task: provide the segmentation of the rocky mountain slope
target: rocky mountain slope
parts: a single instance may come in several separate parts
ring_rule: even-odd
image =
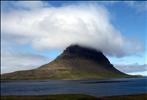
[[[19,71],[11,73],[1,75],[1,79],[8,80],[15,79],[19,80],[21,79],[25,80],[31,79],[29,80],[38,79],[70,79],[68,80],[76,79],[74,80],[83,79],[97,79],[110,78],[129,77],[129,75],[127,75],[121,72],[114,68],[112,64],[109,61],[104,55],[103,53],[90,48],[84,47],[77,45],[71,45],[64,50],[62,54],[58,56],[55,60],[36,69],[24,71]]]

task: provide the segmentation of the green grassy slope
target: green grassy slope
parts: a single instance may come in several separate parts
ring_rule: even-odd
[[[118,71],[115,68],[109,69],[106,68],[101,65],[98,65],[97,63],[84,59],[64,60],[59,59],[61,60],[56,60],[52,62],[49,64],[44,65],[39,68],[32,70],[24,71],[20,71],[8,74],[6,74],[2,75],[1,79],[8,80],[14,79],[15,80],[24,79],[28,80],[29,79],[66,79],[64,80],[69,79],[77,80],[80,79],[94,79],[111,78],[127,77],[131,77]]]
[[[70,47],[69,47],[59,56],[53,61],[50,63],[42,66],[36,69],[25,71],[20,71],[12,73],[1,75],[1,79],[7,80],[16,79],[18,80],[23,79],[45,79],[68,79],[72,80],[87,79],[95,79],[110,78],[129,77],[131,77],[130,76],[123,73],[114,68],[112,64],[109,61],[101,52],[97,52],[96,50],[90,49],[85,48],[77,46],[72,46]]]

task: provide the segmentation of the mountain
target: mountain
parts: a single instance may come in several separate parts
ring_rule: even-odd
[[[129,75],[127,75],[114,68],[112,64],[109,61],[104,55],[101,51],[97,51],[97,50],[77,45],[71,45],[64,50],[62,54],[58,56],[55,60],[36,69],[23,71],[19,71],[11,73],[1,75],[1,79],[9,80],[12,79],[52,79],[77,79],[75,80],[82,79],[95,79],[110,78],[129,77]]]

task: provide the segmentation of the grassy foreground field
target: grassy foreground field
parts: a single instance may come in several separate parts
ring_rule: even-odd
[[[95,97],[87,95],[79,94],[58,94],[60,95],[56,95],[40,96],[1,96],[1,100],[147,100],[147,94],[131,95],[121,96],[117,96],[101,97]]]

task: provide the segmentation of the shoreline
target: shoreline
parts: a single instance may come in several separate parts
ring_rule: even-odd
[[[146,100],[147,98],[147,93],[143,93],[145,94],[138,94],[126,95],[114,96],[110,96],[98,97],[82,94],[64,94],[48,95],[32,96],[1,96],[1,100]]]
[[[126,77],[114,78],[116,77],[112,78],[102,78],[94,79],[96,78],[92,79],[1,79],[1,82],[5,82],[14,81],[63,81],[61,80],[66,81],[86,81],[93,80],[91,81],[96,80],[102,81],[105,80],[116,80],[129,79],[136,79],[147,78],[146,76],[144,77]]]

